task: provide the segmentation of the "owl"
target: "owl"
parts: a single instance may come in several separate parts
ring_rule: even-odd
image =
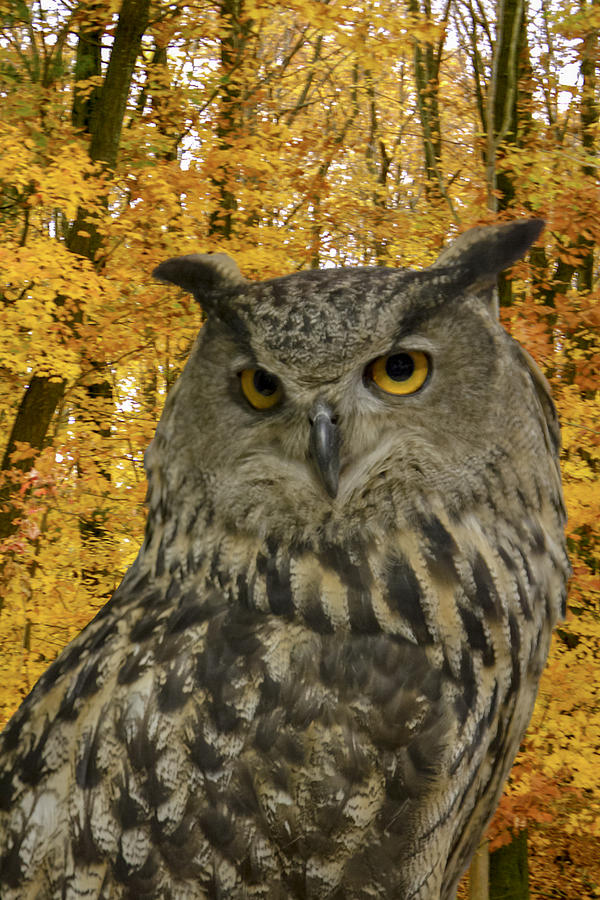
[[[159,264],[154,276],[193,293],[207,316],[190,358],[170,396],[146,457],[149,511],[143,548],[111,600],[48,669],[3,732],[0,757],[0,894],[4,900],[52,898],[216,898],[276,900],[287,898],[450,900],[491,816],[531,714],[554,623],[563,613],[569,567],[565,551],[557,418],[546,381],[530,357],[498,324],[495,277],[524,254],[542,231],[539,219],[468,230],[423,271],[377,267],[305,271],[259,283],[248,282],[225,254],[181,256]]]

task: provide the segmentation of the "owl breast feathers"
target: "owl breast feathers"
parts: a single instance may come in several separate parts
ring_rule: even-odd
[[[361,268],[303,272],[261,283],[248,283],[224,254],[182,256],[159,265],[155,277],[186,289],[200,300],[207,319],[185,369],[170,395],[146,459],[149,512],[144,547],[111,600],[45,673],[3,733],[0,761],[0,894],[4,900],[32,898],[381,898],[450,900],[496,805],[529,719],[554,624],[563,612],[568,571],[558,457],[559,429],[547,385],[532,359],[501,329],[495,309],[494,278],[524,254],[543,228],[538,220],[468,230],[425,271]]]

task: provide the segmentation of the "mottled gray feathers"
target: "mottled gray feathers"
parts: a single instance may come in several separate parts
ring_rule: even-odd
[[[489,314],[493,275],[522,256],[543,226],[533,219],[464,234],[425,272],[352,268],[300,274],[249,284],[224,254],[183,256],[160,264],[154,275],[195,294],[209,317],[184,372],[171,392],[146,460],[149,483],[146,537],[140,554],[111,600],[42,677],[0,738],[0,896],[5,900],[53,898],[287,900],[450,900],[495,807],[529,719],[554,624],[563,613],[568,567],[558,458],[559,429],[547,383],[533,362]]]

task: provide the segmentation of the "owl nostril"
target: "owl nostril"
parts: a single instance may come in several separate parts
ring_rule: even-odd
[[[313,427],[318,417],[322,416],[326,417],[333,426],[338,425],[338,418],[329,404],[321,400],[317,400],[313,405],[308,414],[308,418],[310,426]]]
[[[316,421],[317,415],[308,414],[308,419],[311,429]],[[335,426],[338,424],[338,417],[333,415],[328,416],[330,423]]]

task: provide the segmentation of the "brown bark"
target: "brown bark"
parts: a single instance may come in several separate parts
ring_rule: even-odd
[[[87,122],[90,128],[90,159],[105,164],[108,169],[115,168],[124,115],[134,67],[148,19],[149,0],[123,0],[107,72],[99,95],[94,97],[94,108],[86,107],[75,94],[72,119],[84,128]],[[10,459],[18,441],[26,442],[37,452],[43,448],[53,416],[65,390],[66,384],[60,373],[49,375],[34,375],[23,397],[15,418],[0,470],[5,471],[11,467]],[[69,250],[87,258],[96,264],[102,238],[98,230],[96,217],[84,208],[80,208],[66,241]],[[10,487],[7,483],[0,494],[0,540],[14,532],[15,511],[10,501]],[[75,74],[89,76],[89,65],[95,66],[96,50],[91,38],[88,23],[76,58],[81,68]],[[81,320],[82,307],[73,314],[72,325]],[[23,460],[18,467],[25,471],[31,466],[30,460]],[[97,29],[93,34],[93,42],[99,41]]]
[[[597,125],[600,118],[600,106],[596,100],[597,80],[597,69],[599,53],[599,30],[595,29],[588,31],[582,42],[580,53],[581,60],[580,67],[583,82],[582,87],[580,121],[582,144],[586,153],[592,158],[595,154]],[[594,243],[591,239],[581,236],[578,245],[584,249],[585,253],[578,267],[578,286],[580,291],[592,291],[594,276]],[[583,173],[595,180],[598,167],[589,161],[583,167]],[[590,5],[585,0],[580,0],[582,13],[588,7],[600,7],[600,0],[591,0]]]
[[[435,45],[414,40],[414,70],[418,109],[422,132],[423,151],[426,176],[426,192],[430,199],[444,197],[448,200],[444,185],[441,163],[442,159],[441,122],[438,96],[439,92],[439,74],[444,37]],[[423,0],[422,11],[418,0],[408,0],[408,9],[416,16],[422,15],[431,20],[431,0]],[[446,22],[450,11],[451,0],[447,0],[442,22]]]
[[[517,143],[519,96],[520,54],[523,45],[524,23],[524,0],[500,0],[497,6],[496,41],[494,51],[492,78],[490,84],[488,98],[488,149],[487,160],[488,184],[490,191],[490,204],[493,209],[505,209],[510,205],[514,197],[514,188],[510,175],[498,169],[498,155],[502,144],[513,144]]]
[[[478,848],[473,858],[469,871],[469,900],[489,900],[489,862],[490,858],[488,841],[484,841]]]
[[[73,126],[91,134],[94,113],[98,103],[101,91],[99,85],[90,91],[81,91],[79,87],[80,83],[101,74],[101,45],[104,32],[104,24],[94,21],[93,6],[85,16],[85,21],[79,28],[74,72],[74,88],[72,113],[71,117]]]
[[[36,451],[41,449],[56,409],[64,393],[65,383],[60,378],[53,379],[46,376],[33,376],[24,394],[14,422],[9,441],[2,460],[1,471],[6,471],[12,468],[11,457],[19,442],[29,443]],[[13,521],[16,512],[11,503],[12,484],[6,481],[0,490],[0,538],[5,538],[14,531]],[[17,462],[15,467],[25,472],[32,467],[32,457]]]
[[[235,75],[251,32],[251,20],[245,16],[244,0],[221,0],[220,13],[223,24],[221,47],[222,86],[220,98],[220,109],[217,127],[217,135],[221,148],[225,150],[232,149],[232,166],[224,165],[212,180],[218,189],[219,197],[218,207],[210,216],[209,233],[228,238],[232,235],[234,228],[234,215],[237,208],[237,201],[232,186],[235,181],[235,161],[232,148],[232,141],[242,132],[244,117],[244,97],[240,79]]]
[[[529,67],[526,26],[527,0],[500,0],[497,6],[496,39],[492,65],[492,76],[489,84],[486,120],[487,126],[486,168],[488,187],[488,206],[495,211],[505,210],[513,205],[515,197],[515,186],[512,174],[500,165],[503,146],[518,145],[522,128],[529,115],[522,89],[521,80]],[[499,300],[501,307],[512,304],[512,283],[501,273],[498,282]]]
[[[105,79],[91,118],[91,138],[89,152],[91,161],[102,163],[110,170],[115,168],[123,123],[135,62],[140,50],[141,40],[148,23],[149,0],[123,0]],[[98,264],[97,256],[102,239],[98,229],[97,216],[80,207],[67,239],[68,249]]]

